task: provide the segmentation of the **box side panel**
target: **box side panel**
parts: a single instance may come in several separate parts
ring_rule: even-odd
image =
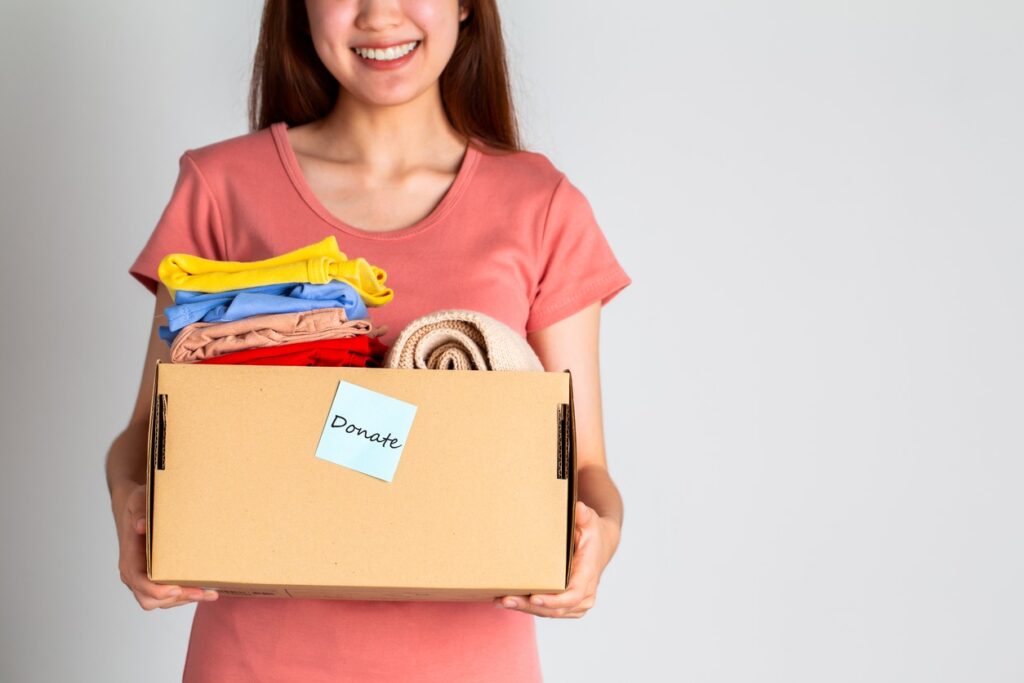
[[[154,442],[155,433],[158,389],[161,360],[157,359],[153,369],[154,374],[147,438],[146,494],[146,556],[147,576],[152,580],[152,550],[153,528],[152,522],[153,514],[153,460],[155,456],[156,446]]]
[[[153,471],[153,580],[211,587],[222,586],[339,586],[347,595],[411,591],[431,599],[477,599],[564,589],[575,492],[575,439],[570,418],[567,480],[556,477],[558,423],[555,405],[571,400],[571,378],[561,373],[402,370],[351,368],[163,364],[159,392],[168,396],[165,468]],[[313,456],[339,381],[349,381],[418,406],[395,478],[389,483]]]
[[[571,575],[575,541],[575,522],[574,518],[577,498],[577,469],[575,412],[571,371],[565,370],[569,377],[568,429],[566,431],[568,438],[567,456],[569,461],[567,469],[569,477],[567,503],[568,507],[567,516],[567,539],[565,585],[567,589]]]

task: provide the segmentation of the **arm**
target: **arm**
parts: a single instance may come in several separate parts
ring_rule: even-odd
[[[623,501],[608,471],[604,439],[602,402],[600,382],[599,349],[600,308],[597,302],[557,323],[528,336],[528,341],[537,353],[546,369],[552,371],[571,370],[577,434],[578,494],[580,500],[611,524],[617,540],[623,517]]]
[[[124,503],[132,491],[145,483],[146,471],[145,454],[153,376],[152,369],[157,359],[170,362],[169,349],[156,332],[164,319],[163,310],[172,304],[169,293],[161,283],[158,288],[147,353],[135,405],[127,427],[114,440],[108,452],[106,463],[106,477],[113,510],[115,514],[124,509]]]
[[[147,577],[145,551],[145,520],[146,506],[145,491],[147,439],[154,366],[157,358],[169,362],[169,347],[158,335],[158,328],[164,320],[164,309],[173,304],[169,291],[160,283],[157,293],[148,349],[136,403],[128,425],[114,440],[108,452],[106,462],[106,476],[120,549],[119,567],[122,581],[131,589],[140,605],[147,610],[177,606],[195,600],[216,598],[216,591],[152,583]]]
[[[555,595],[532,596],[531,604],[519,597],[511,597],[515,602],[515,608],[541,616],[558,617],[580,617],[593,606],[600,575],[617,549],[623,516],[623,501],[608,471],[604,444],[599,365],[600,302],[595,302],[586,308],[558,322],[527,336],[528,341],[548,371],[571,370],[577,432],[578,499],[576,514],[576,551],[569,586],[565,592]]]

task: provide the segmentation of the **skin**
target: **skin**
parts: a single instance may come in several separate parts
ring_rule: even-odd
[[[331,112],[321,120],[287,130],[307,183],[327,209],[363,230],[394,230],[410,225],[430,213],[447,191],[457,173],[468,141],[451,128],[443,112],[438,80],[454,49],[459,23],[469,15],[455,0],[306,0],[311,35],[317,54],[341,85],[341,95]],[[600,576],[618,547],[623,513],[622,499],[608,472],[604,446],[598,357],[600,305],[596,303],[526,338],[547,370],[572,372],[577,425],[578,477],[574,562],[567,591],[554,594],[495,598],[495,607],[516,609],[543,617],[579,618],[594,606]],[[144,609],[166,608],[217,597],[216,591],[151,583],[145,575],[145,452],[153,369],[157,357],[169,362],[169,347],[157,336],[165,308],[173,303],[162,283],[158,288],[146,360],[134,411],[125,430],[114,440],[107,457],[107,479],[120,546],[120,575]],[[364,67],[351,46],[423,40],[411,61],[396,71],[379,71]]]
[[[571,370],[577,427],[578,493],[573,564],[567,590],[561,593],[524,596],[506,596],[495,600],[495,604],[545,617],[560,618],[580,618],[594,606],[601,574],[617,549],[623,517],[622,499],[608,471],[604,445],[599,360],[600,302],[595,302],[579,312],[543,329],[527,335],[527,339],[547,370],[556,371],[567,368]]]
[[[122,581],[127,585],[142,608],[146,610],[172,607],[200,600],[213,600],[217,598],[217,591],[208,591],[198,588],[153,583],[147,578],[145,548],[145,504],[146,442],[148,427],[148,415],[152,390],[153,370],[157,358],[170,363],[170,348],[159,338],[158,327],[166,321],[162,311],[173,303],[168,290],[160,283],[157,293],[147,353],[135,406],[127,428],[117,436],[108,452],[106,470],[108,486],[119,543],[119,568]]]

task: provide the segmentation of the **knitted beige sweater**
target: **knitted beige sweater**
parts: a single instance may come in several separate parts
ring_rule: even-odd
[[[476,311],[455,309],[445,309],[428,314],[414,320],[405,327],[387,353],[383,367],[394,368],[407,368],[504,371],[527,370],[544,371],[542,363],[524,337],[502,322]]]

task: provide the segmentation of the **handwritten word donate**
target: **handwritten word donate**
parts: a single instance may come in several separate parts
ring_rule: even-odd
[[[381,447],[390,447],[394,449],[401,449],[402,447],[397,438],[393,436],[390,431],[386,437],[382,437],[379,432],[369,433],[369,431],[350,422],[345,416],[335,414],[331,423],[331,428],[338,428],[343,429],[346,433],[360,436],[371,442],[380,443]]]

